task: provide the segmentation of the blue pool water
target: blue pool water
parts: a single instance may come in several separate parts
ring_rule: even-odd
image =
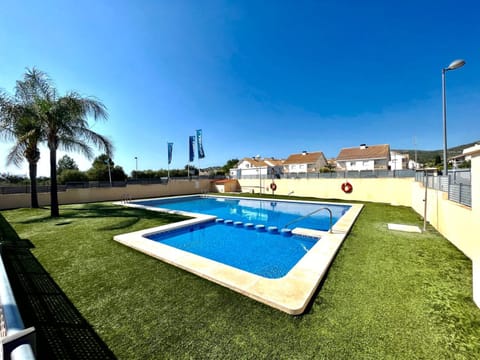
[[[333,225],[350,207],[349,205],[293,202],[252,199],[245,199],[218,197],[186,197],[174,199],[161,199],[141,201],[135,201],[134,203],[153,207],[212,215],[222,218],[237,221],[250,222],[256,224],[262,224],[266,226],[276,226],[281,229],[290,222],[308,214],[322,207],[327,207],[332,211],[333,217]],[[311,229],[327,231],[329,228],[329,213],[323,210],[307,218],[292,224],[292,227],[302,227]]]
[[[284,277],[290,270],[311,248],[317,240],[313,238],[293,235],[286,235],[280,231],[270,228],[262,231],[252,226],[246,227],[244,223],[224,223],[208,222],[192,226],[147,236],[149,239],[190,252],[215,261],[261,276],[272,279]]]

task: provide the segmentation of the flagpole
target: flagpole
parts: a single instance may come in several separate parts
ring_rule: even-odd
[[[169,142],[167,142],[167,177],[169,181],[170,179],[170,164],[172,160],[173,147],[173,143]]]
[[[195,136],[189,136],[189,160],[187,166],[188,177],[189,181],[191,179],[190,174],[190,165],[193,161],[194,164],[195,152],[194,144],[195,142]]]
[[[197,129],[196,132],[197,140],[198,160],[197,164],[198,170],[198,178],[200,178],[200,158],[201,160],[205,156],[203,148],[203,142],[202,129]]]

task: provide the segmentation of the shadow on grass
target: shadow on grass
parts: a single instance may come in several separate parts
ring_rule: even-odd
[[[103,231],[122,229],[130,227],[142,219],[162,219],[167,223],[180,221],[188,218],[181,215],[157,212],[131,208],[115,205],[108,205],[100,203],[93,203],[77,206],[61,207],[61,215],[57,220],[56,226],[62,226],[69,225],[74,219],[101,218],[126,218],[112,226],[108,226],[97,229]],[[49,214],[32,218],[24,221],[20,221],[21,224],[30,224],[41,223],[52,220]]]
[[[29,250],[32,246],[28,240],[21,240],[7,221],[0,214],[0,232],[2,236],[1,253],[6,269],[25,327],[35,326],[36,331],[37,353],[37,359],[116,359],[113,353],[75,307],[65,294]]]

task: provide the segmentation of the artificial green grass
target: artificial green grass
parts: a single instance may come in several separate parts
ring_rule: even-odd
[[[345,359],[475,359],[480,353],[480,310],[473,304],[471,290],[471,261],[432,228],[422,234],[387,231],[388,222],[422,225],[422,219],[410,208],[367,203],[350,234],[345,241],[318,292],[304,315],[293,317],[189,273],[135,251],[113,241],[114,235],[155,226],[181,219],[174,216],[102,203],[61,206],[61,219],[50,219],[48,209],[20,209],[1,212],[22,238],[28,238],[35,246],[33,253],[115,354],[120,359]]]

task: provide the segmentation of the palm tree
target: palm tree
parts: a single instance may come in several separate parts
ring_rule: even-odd
[[[70,92],[63,96],[59,96],[49,77],[44,73],[34,68],[27,70],[23,84],[23,91],[34,99],[33,104],[33,110],[40,122],[43,138],[47,143],[50,155],[51,201],[51,217],[59,217],[59,209],[57,189],[57,150],[62,149],[68,151],[79,151],[90,159],[94,156],[90,143],[103,150],[111,157],[113,147],[110,141],[105,137],[91,130],[87,119],[88,115],[93,115],[94,119],[107,119],[108,116],[105,105],[96,99],[82,96],[75,92]]]
[[[40,152],[38,147],[41,137],[41,129],[30,104],[22,96],[21,87],[21,83],[17,81],[16,93],[15,98],[12,98],[5,93],[0,93],[0,134],[4,139],[16,141],[7,156],[7,164],[12,164],[19,166],[26,159],[29,165],[29,173],[31,193],[31,208],[39,208],[37,189],[37,164],[40,158]]]

